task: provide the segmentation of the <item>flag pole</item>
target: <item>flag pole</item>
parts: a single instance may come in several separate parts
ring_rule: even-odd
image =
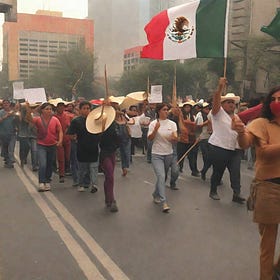
[[[227,64],[227,57],[225,57],[224,60],[224,66],[223,77],[226,78]]]
[[[172,107],[175,107],[173,108],[177,107],[177,95],[176,80],[176,62],[175,60],[174,69],[174,74],[173,85],[172,100]]]

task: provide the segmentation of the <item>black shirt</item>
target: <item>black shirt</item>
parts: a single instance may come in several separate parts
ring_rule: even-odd
[[[67,134],[72,135],[76,134],[77,136],[77,155],[78,161],[83,162],[97,162],[98,160],[98,155],[99,151],[98,149],[98,145],[100,141],[100,134],[93,134],[88,132],[86,128],[86,118],[82,116],[78,116],[72,120],[68,129]]]

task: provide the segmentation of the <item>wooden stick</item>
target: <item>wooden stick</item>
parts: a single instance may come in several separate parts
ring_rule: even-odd
[[[175,107],[173,108],[177,107],[177,95],[176,80],[176,60],[175,62],[174,68],[174,72],[173,87],[172,98],[171,103],[172,101],[172,107]]]
[[[178,165],[188,154],[197,144],[200,140],[198,137],[195,142],[193,144],[185,153],[177,162]]]

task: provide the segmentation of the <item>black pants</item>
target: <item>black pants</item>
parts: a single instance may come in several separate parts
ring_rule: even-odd
[[[240,169],[242,153],[242,150],[228,150],[209,144],[210,148],[210,157],[213,167],[213,172],[211,178],[211,192],[217,192],[217,187],[219,184],[226,168],[229,170],[230,176],[231,187],[233,190],[234,194],[239,195],[241,187],[240,182]]]
[[[202,153],[203,163],[203,167],[201,171],[202,174],[206,174],[206,173],[211,166],[212,164],[210,158],[210,146],[208,142],[208,139],[202,139],[201,141],[200,139],[199,146]]]

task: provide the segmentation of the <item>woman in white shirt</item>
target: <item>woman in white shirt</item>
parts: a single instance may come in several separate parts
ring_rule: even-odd
[[[153,141],[152,152],[152,163],[155,173],[157,177],[157,181],[155,186],[155,190],[153,194],[154,202],[157,204],[162,204],[162,211],[166,213],[169,212],[170,208],[166,202],[165,189],[165,175],[171,165],[173,156],[173,152],[172,143],[177,141],[177,128],[176,123],[168,119],[168,115],[169,107],[167,103],[161,103],[156,105],[156,109],[157,119],[151,122],[149,126],[148,137],[149,140]]]

